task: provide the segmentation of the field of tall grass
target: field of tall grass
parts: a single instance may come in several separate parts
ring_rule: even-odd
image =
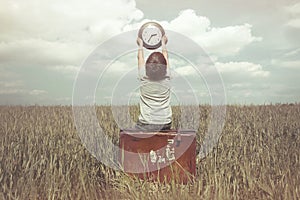
[[[174,182],[167,184],[143,181],[119,171],[115,171],[105,166],[91,155],[82,144],[74,125],[71,106],[0,106],[0,199],[288,199],[300,199],[300,104],[277,104],[279,105],[245,106],[227,106],[226,122],[218,144],[208,156],[197,163],[197,175],[194,181],[186,185],[178,184]],[[97,106],[97,113],[100,121],[104,120],[102,127],[110,136],[113,142],[117,145],[119,129],[115,122],[109,107]],[[201,114],[197,134],[198,152],[209,123],[210,106],[200,106]],[[173,107],[174,117],[174,127],[178,126],[178,107]],[[138,114],[138,106],[132,106],[129,111],[135,120]]]

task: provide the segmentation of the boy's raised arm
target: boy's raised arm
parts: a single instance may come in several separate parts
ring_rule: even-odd
[[[168,54],[166,46],[166,44],[168,40],[166,36],[164,35],[162,38],[162,53],[164,56],[166,60],[167,64],[167,69],[169,67]]]
[[[138,69],[142,68],[143,66],[144,68],[145,63],[144,58],[143,47],[143,43],[142,39],[138,37],[137,39],[137,43],[139,48],[138,49],[138,57],[137,55],[138,61]]]

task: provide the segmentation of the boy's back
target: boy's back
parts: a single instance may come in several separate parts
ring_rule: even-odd
[[[160,81],[152,81],[143,76],[140,83],[140,111],[141,113],[139,117],[139,121],[143,123],[150,124],[166,124],[171,123],[172,119],[172,112],[170,104],[170,78],[168,77]]]

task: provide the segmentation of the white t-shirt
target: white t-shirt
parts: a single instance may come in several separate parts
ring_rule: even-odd
[[[139,121],[146,124],[169,124],[172,120],[172,112],[170,104],[170,73],[168,67],[167,70],[166,78],[162,80],[158,81],[153,81],[149,80],[145,74],[145,67],[139,68],[140,92],[140,110]]]

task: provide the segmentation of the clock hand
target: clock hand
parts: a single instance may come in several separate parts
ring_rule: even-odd
[[[148,44],[149,43],[151,39],[153,36],[154,35],[151,35],[148,40]]]
[[[148,40],[149,43],[152,37],[158,35],[156,34],[152,34]]]

